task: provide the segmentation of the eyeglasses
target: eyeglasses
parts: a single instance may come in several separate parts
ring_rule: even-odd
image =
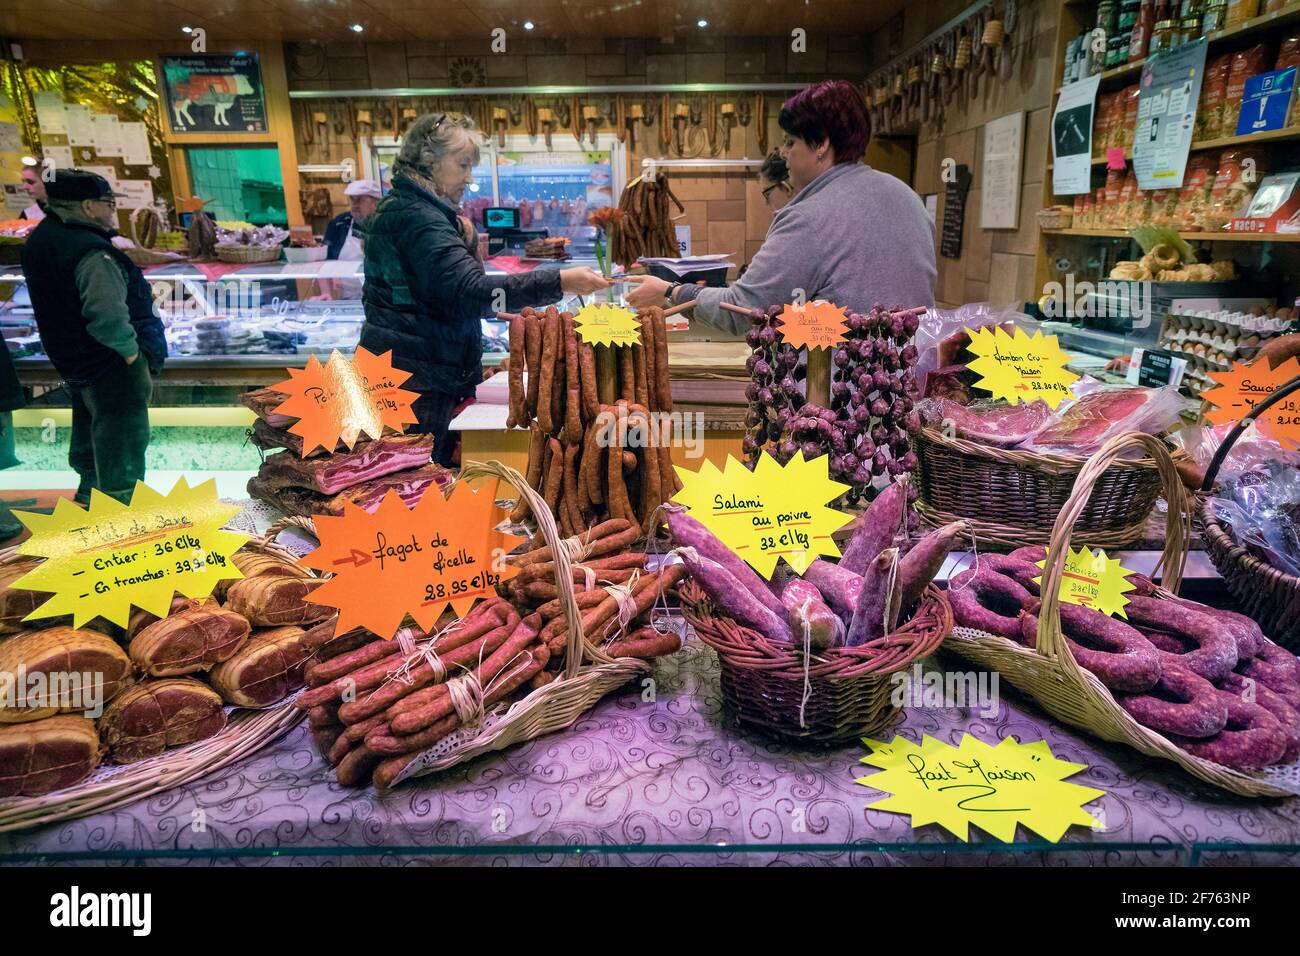
[[[773,190],[785,186],[784,182],[777,182],[761,189],[761,195],[765,203],[770,205],[770,194]]]

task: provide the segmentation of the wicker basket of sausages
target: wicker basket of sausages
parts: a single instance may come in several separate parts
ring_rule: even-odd
[[[0,706],[0,832],[27,828],[112,809],[189,782],[256,752],[295,726],[303,715],[286,700],[300,688],[306,659],[333,636],[335,614],[307,600],[319,580],[297,564],[293,555],[268,540],[257,540],[230,556],[245,577],[220,583],[213,597],[199,601],[178,596],[162,619],[136,609],[125,629],[99,619],[74,629],[71,618],[23,622],[49,595],[11,586],[36,563],[10,548],[0,556],[0,674],[27,674],[27,693]],[[60,674],[93,675],[94,698],[68,686],[59,698],[37,702],[31,696],[31,675],[45,672],[51,690]]]
[[[994,669],[1055,717],[1102,739],[1126,744],[1147,755],[1171,761],[1204,781],[1242,796],[1289,796],[1300,792],[1300,660],[1267,638],[1250,618],[1176,597],[1190,534],[1190,507],[1171,457],[1156,437],[1130,432],[1107,441],[1084,466],[1052,532],[1044,572],[1034,564],[1046,556],[1042,547],[1027,547],[1007,555],[980,555],[975,567],[952,578],[947,593],[955,624],[944,647]],[[1131,575],[1124,620],[1075,604],[1058,602],[1073,528],[1095,484],[1117,457],[1135,450],[1145,452],[1158,466],[1168,506],[1162,587],[1141,575]]]
[[[339,783],[388,789],[410,778],[450,768],[484,754],[569,727],[602,697],[650,669],[648,659],[679,649],[679,634],[662,632],[650,624],[650,614],[684,574],[680,565],[653,572],[645,567],[645,554],[632,546],[641,537],[639,527],[626,519],[609,519],[565,539],[549,509],[520,473],[495,462],[465,464],[458,481],[495,477],[512,483],[526,500],[539,528],[529,551],[506,559],[521,571],[500,587],[501,597],[482,601],[461,619],[446,621],[429,634],[410,627],[389,642],[363,630],[347,634],[307,669],[308,690],[295,701],[308,715],[318,745],[333,766]]]
[[[728,711],[739,724],[787,741],[832,746],[884,730],[900,712],[892,675],[935,650],[951,628],[951,613],[941,592],[930,583],[964,529],[959,523],[929,532],[906,548],[909,508],[905,481],[898,481],[877,497],[853,527],[839,564],[816,559],[799,578],[792,578],[777,592],[698,522],[679,511],[670,512],[667,525],[692,578],[681,590],[686,617],[700,638],[717,652],[721,669],[721,688]]]
[[[592,524],[612,517],[636,522],[647,537],[655,533],[661,507],[681,486],[671,462],[673,423],[664,310],[651,308],[640,315],[641,340],[629,346],[592,346],[577,337],[572,314],[551,308],[541,311],[526,309],[519,315],[499,314],[509,321],[509,427],[527,427],[531,431],[526,481],[554,514],[564,536],[572,536]],[[521,521],[529,512],[530,499],[523,497],[512,519]]]

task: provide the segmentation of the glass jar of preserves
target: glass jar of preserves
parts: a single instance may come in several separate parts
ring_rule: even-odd
[[[1201,31],[1202,17],[1200,13],[1186,16],[1181,20],[1179,30],[1182,44],[1188,44],[1200,38],[1202,34]]]
[[[1207,0],[1202,17],[1201,31],[1203,36],[1225,29],[1228,4],[1228,0]]]
[[[1163,52],[1167,52],[1174,48],[1175,20],[1164,20],[1156,22],[1152,35],[1149,47],[1149,54],[1153,55]]]

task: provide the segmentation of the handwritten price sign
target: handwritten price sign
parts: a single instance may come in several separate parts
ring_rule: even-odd
[[[318,446],[332,453],[340,441],[351,450],[363,434],[373,439],[379,439],[387,428],[401,433],[404,425],[418,422],[411,406],[418,394],[399,388],[411,374],[394,368],[391,362],[391,351],[378,356],[359,346],[351,362],[335,349],[324,367],[313,354],[304,369],[288,369],[290,379],[273,387],[291,396],[274,411],[300,419],[288,429],[303,438],[303,457],[309,456]]]
[[[159,617],[166,616],[176,591],[189,598],[207,598],[220,580],[244,577],[229,557],[248,540],[248,535],[222,529],[242,509],[218,500],[215,479],[192,487],[182,477],[166,496],[137,481],[129,506],[94,490],[88,511],[65,499],[59,499],[52,514],[13,512],[33,533],[18,549],[22,554],[44,556],[47,560],[15,582],[13,587],[53,593],[52,597],[24,620],[72,614],[76,628],[98,616],[126,627],[132,604]]]
[[[824,300],[817,300],[809,303],[785,305],[779,319],[781,326],[781,334],[785,342],[797,348],[804,347],[811,349],[832,347],[843,342],[847,328],[847,317],[845,309]]]
[[[910,815],[913,829],[935,822],[966,842],[971,823],[1005,842],[1013,841],[1018,823],[1052,842],[1058,842],[1070,825],[1097,827],[1101,823],[1082,806],[1105,794],[1101,790],[1065,782],[1065,778],[1086,769],[1086,765],[1066,762],[1055,758],[1044,740],[1023,745],[1008,737],[995,747],[965,733],[958,748],[925,735],[919,746],[897,735],[889,744],[863,738],[874,751],[860,761],[882,771],[859,779],[855,782],[892,795],[867,808]]]
[[[979,357],[968,365],[971,370],[983,377],[976,385],[1013,404],[1041,399],[1054,409],[1069,396],[1069,387],[1079,376],[1064,369],[1070,357],[1060,350],[1057,336],[1044,336],[1040,330],[1030,336],[1018,327],[1012,336],[1000,328],[966,329],[971,341],[969,349]]]
[[[848,486],[829,479],[826,455],[807,462],[800,451],[784,467],[764,452],[753,471],[729,455],[723,471],[707,460],[698,473],[675,467],[684,484],[673,500],[691,509],[691,515],[701,522],[731,549],[764,576],[770,578],[779,560],[783,559],[800,575],[818,555],[837,557],[840,553],[830,534],[852,520],[850,516],[825,506],[848,490]]]
[[[391,490],[373,515],[349,503],[343,516],[317,516],[315,522],[322,545],[302,559],[301,564],[335,575],[313,592],[312,602],[340,609],[339,634],[353,627],[365,627],[381,637],[392,639],[407,613],[425,630],[431,630],[449,604],[459,617],[467,613],[477,599],[493,595],[496,586],[519,572],[505,563],[505,556],[523,539],[494,530],[505,516],[495,501],[496,482],[489,490],[475,492],[461,481],[447,498],[437,486],[431,486],[412,510]]]
[[[592,345],[623,346],[633,345],[641,341],[640,323],[636,313],[620,307],[606,304],[593,304],[583,307],[574,317],[575,332],[582,341]]]
[[[1121,567],[1119,560],[1108,558],[1103,550],[1093,552],[1085,546],[1076,551],[1067,547],[1068,553],[1059,591],[1060,602],[1084,606],[1108,615],[1126,617],[1123,608],[1129,603],[1123,594],[1136,588],[1128,582],[1127,577],[1133,571]],[[1037,563],[1038,567],[1046,569],[1045,560]],[[1041,586],[1042,577],[1033,579]]]
[[[1215,388],[1205,391],[1201,398],[1217,406],[1206,415],[1207,420],[1216,425],[1235,423],[1248,415],[1275,390],[1300,374],[1300,360],[1292,357],[1275,367],[1270,367],[1265,359],[1250,364],[1237,363],[1227,372],[1211,373],[1210,377],[1217,383]],[[1264,412],[1256,421],[1257,428],[1265,437],[1291,448],[1300,448],[1300,393],[1293,393]]]

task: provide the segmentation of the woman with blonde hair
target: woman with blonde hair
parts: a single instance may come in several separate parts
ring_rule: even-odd
[[[459,205],[479,158],[478,132],[471,119],[450,112],[421,115],[409,128],[393,166],[392,190],[365,222],[363,302],[366,316],[358,344],[374,353],[393,351],[393,365],[412,374],[403,387],[420,394],[413,408],[420,431],[435,435],[434,461],[450,467],[456,443],[447,427],[458,406],[473,396],[481,375],[481,319],[498,309],[512,310],[557,302],[566,294],[588,294],[608,286],[604,278],[589,268],[538,269],[528,274],[489,278],[479,257],[477,236],[471,223],[459,213]]]

